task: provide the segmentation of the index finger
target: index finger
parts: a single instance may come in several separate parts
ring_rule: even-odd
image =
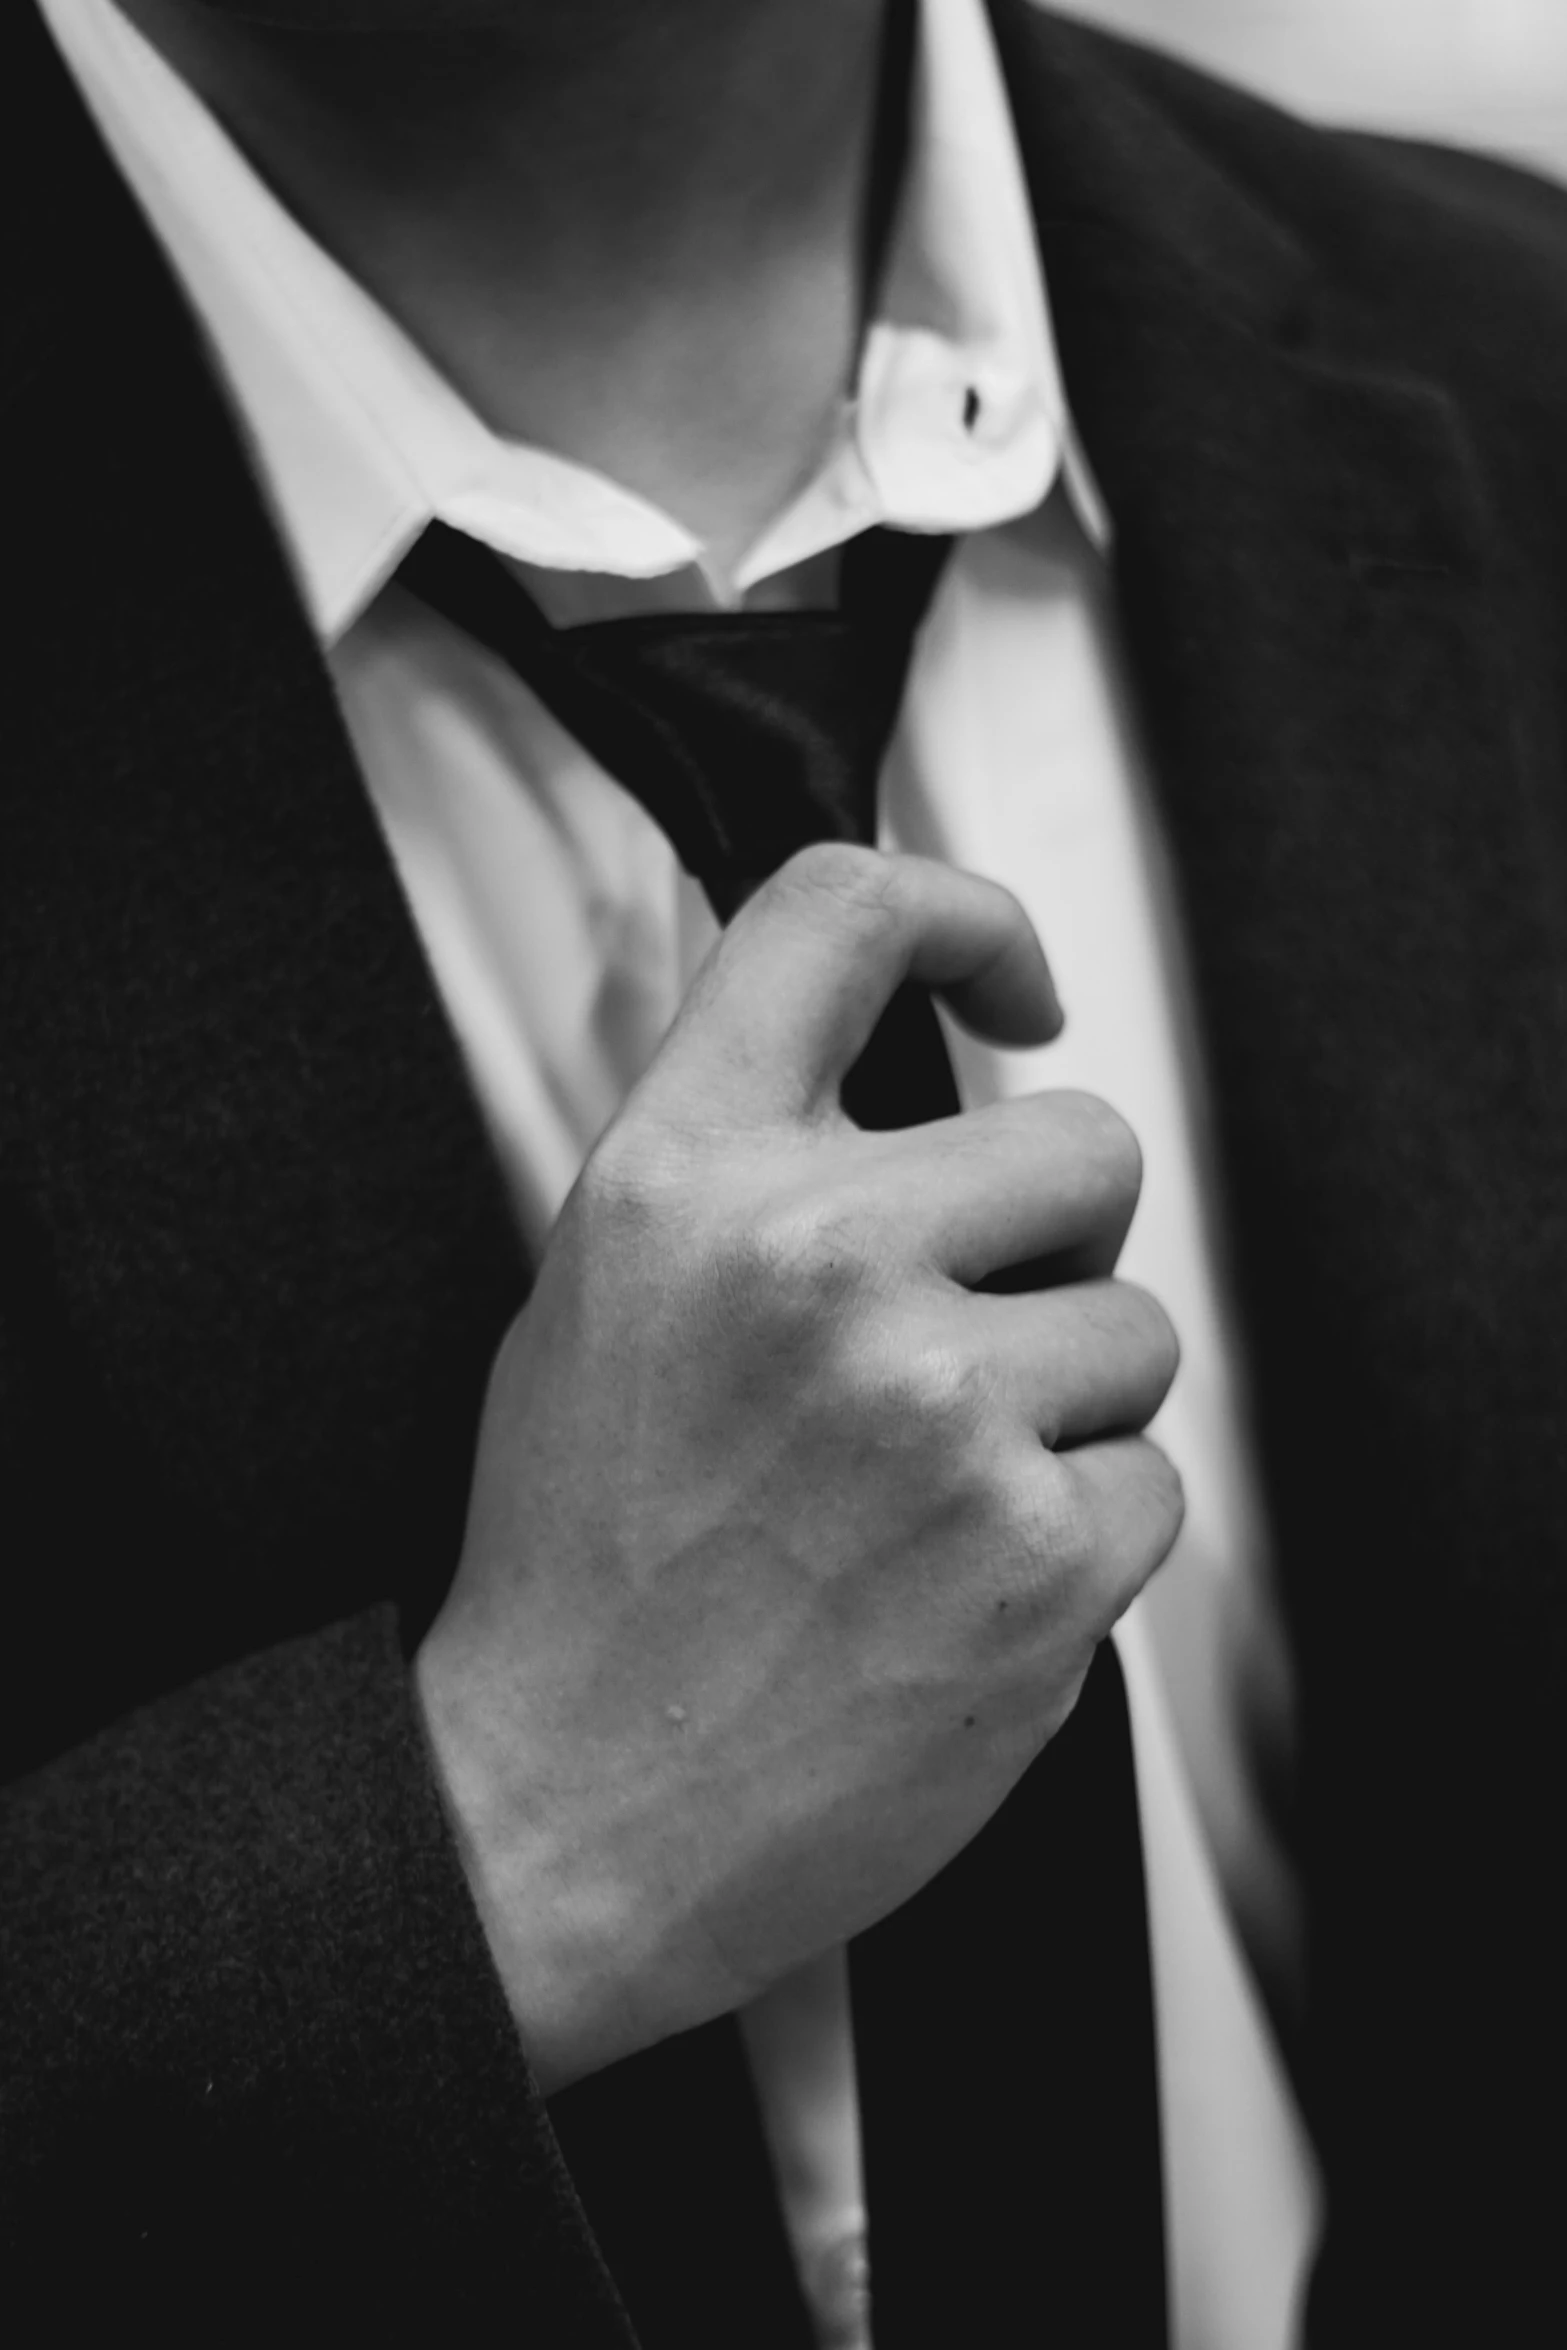
[[[762,1114],[808,1115],[833,1099],[897,987],[907,979],[937,991],[963,1025],[997,1043],[1030,1044],[1048,1041],[1061,1027],[1061,1014],[1043,949],[1020,903],[1002,886],[925,858],[833,843],[809,848],[791,859],[741,908],[698,976],[665,1048],[667,1060],[680,1067],[693,1056]]]

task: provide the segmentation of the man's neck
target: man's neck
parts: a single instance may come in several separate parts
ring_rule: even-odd
[[[595,466],[679,516],[726,563],[737,557],[817,463],[852,376],[895,157],[888,131],[904,104],[893,35],[905,0],[522,0],[507,28],[463,35],[299,34],[221,20],[185,0],[119,0],[123,8],[215,110],[293,211],[394,314],[493,428]]]

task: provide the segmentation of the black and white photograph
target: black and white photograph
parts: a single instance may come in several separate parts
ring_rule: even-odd
[[[1567,2319],[1567,5],[1521,0],[0,0],[8,577],[0,843],[0,2295],[14,2346],[385,2344],[428,2350],[1545,2350]]]

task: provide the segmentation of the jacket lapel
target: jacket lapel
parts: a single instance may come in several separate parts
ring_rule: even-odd
[[[14,1189],[33,1203],[57,1313],[71,1331],[69,1376],[116,1436],[121,1529],[156,1530],[164,1570],[128,1613],[107,1691],[122,1704],[212,1661],[400,1590],[416,1618],[445,1584],[460,1537],[473,1429],[490,1356],[527,1278],[481,1123],[278,547],[193,326],[28,9],[5,33],[34,109],[29,208],[9,210],[11,358],[1,390],[15,466],[8,503],[11,570],[26,584],[17,630],[0,1019],[10,1097],[1,1147]]]
[[[994,12],[1017,105],[1070,398],[1115,520],[1117,595],[1184,900],[1213,1083],[1226,1207],[1267,1481],[1303,1677],[1306,1859],[1315,1987],[1307,2090],[1329,2153],[1334,2219],[1327,2279],[1393,2278],[1430,2231],[1458,2196],[1474,2224],[1477,2146],[1510,2134],[1507,2099],[1559,1998],[1545,1989],[1564,1954],[1547,1906],[1567,1590],[1567,1124],[1561,718],[1551,673],[1519,656],[1561,581],[1521,578],[1513,550],[1529,531],[1492,496],[1450,385],[1412,375],[1369,290],[1356,305],[1326,289],[1315,257],[1211,158],[1299,148],[1319,197],[1332,174],[1327,142],[1204,85],[1008,0]],[[1484,315],[1480,279],[1448,289]]]
[[[410,1643],[438,1602],[458,1555],[484,1380],[530,1277],[497,1166],[278,545],[189,317],[51,57],[24,61],[56,177],[46,252],[19,231],[11,264],[16,334],[6,397],[12,444],[47,456],[19,485],[12,555],[27,583],[18,803],[2,879],[7,959],[0,985],[0,1167],[28,1204],[48,1270],[38,1318],[69,1391],[49,1415],[99,1467],[79,1525],[60,1522],[69,1464],[41,1463],[36,1541],[56,1554],[123,1559],[153,1546],[157,1572],[107,1578],[90,1593],[99,1643],[69,1637],[80,1586],[18,1580],[6,1602],[40,1612],[21,1640],[35,1683],[14,1693],[18,1756],[51,1752],[123,1708],[210,1665],[395,1594]],[[560,2101],[560,2128],[644,2340],[728,2343],[737,2307],[754,2297],[756,2343],[795,2346],[808,2333],[737,2032],[726,2020],[586,2084]],[[11,1510],[18,1557],[35,1554]]]

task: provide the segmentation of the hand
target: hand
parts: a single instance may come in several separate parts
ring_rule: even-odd
[[[1008,892],[925,861],[833,847],[803,852],[747,904],[712,953],[654,1064],[590,1159],[557,1224],[532,1297],[501,1348],[484,1411],[466,1540],[453,1588],[417,1659],[417,1683],[493,1950],[545,2090],[731,2008],[905,1901],[977,1832],[1072,1708],[1094,1648],[1171,1546],[1181,1515],[1179,1484],[1164,1457],[1139,1435],[1174,1375],[1176,1342],[1159,1306],[1109,1275],[1137,1199],[1140,1157],[1124,1122],[1090,1096],[1046,1094],[893,1134],[862,1134],[840,1112],[836,1089],[901,979],[936,987],[965,1024],[1004,1043],[1044,1039],[1060,1024],[1039,943]],[[1002,1296],[975,1286],[1032,1260],[1042,1289]]]

